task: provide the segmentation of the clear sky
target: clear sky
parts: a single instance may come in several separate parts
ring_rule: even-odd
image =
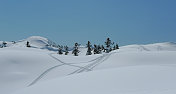
[[[9,41],[22,39],[26,38],[30,36],[42,36],[50,39],[59,44],[66,45],[73,45],[75,41],[85,45],[89,39],[92,43],[103,44],[107,37],[110,37],[114,42],[118,42],[120,45],[137,44],[142,44],[160,42],[176,42],[176,0],[0,0],[0,40],[5,40]]]

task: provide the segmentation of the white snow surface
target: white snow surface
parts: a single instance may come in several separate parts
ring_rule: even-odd
[[[54,51],[58,50],[54,47],[52,47],[57,45],[55,43],[51,41],[46,38],[39,36],[33,36],[29,37],[29,38],[17,41],[10,42],[4,41],[7,43],[7,47],[18,47],[22,48],[20,47],[27,48],[26,46],[27,42],[28,41],[31,47],[32,48],[41,49],[53,51]],[[3,41],[0,41],[0,45],[3,45]]]
[[[175,82],[176,76],[172,73],[175,73],[176,71],[175,67],[161,66],[135,66],[131,67],[126,67],[107,70],[96,71],[74,75],[69,76],[51,80],[40,84],[37,84],[28,88],[24,89],[21,91],[15,94],[65,94],[175,94],[176,92],[176,80]]]
[[[38,36],[33,36],[26,39],[20,41],[16,41],[16,43],[11,42],[7,42],[7,47],[3,48],[0,48],[0,94],[176,94],[176,78],[175,74],[176,70],[176,43],[171,42],[159,43],[144,45],[133,45],[123,46],[118,50],[113,51],[110,53],[104,53],[97,55],[85,56],[87,48],[82,45],[79,49],[80,51],[79,56],[73,56],[70,51],[68,56],[57,54],[57,48],[50,45],[55,45],[54,42],[48,40],[48,39]],[[26,46],[26,41],[29,41],[32,47],[28,48]],[[1,40],[0,44],[2,44]]]

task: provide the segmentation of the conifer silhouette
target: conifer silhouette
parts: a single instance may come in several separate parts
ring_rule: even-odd
[[[72,54],[74,54],[74,56],[78,56],[79,51],[78,48],[78,43],[75,43],[74,50],[73,48]]]
[[[26,47],[31,47],[29,43],[29,41],[27,41]]]
[[[91,55],[93,53],[91,52],[92,50],[90,41],[88,41],[87,46],[88,49],[86,55]]]
[[[68,47],[67,46],[63,47],[65,48],[65,55],[68,55],[69,51],[68,53]]]

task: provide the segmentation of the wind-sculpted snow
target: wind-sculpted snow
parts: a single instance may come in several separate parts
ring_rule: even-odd
[[[59,67],[68,66],[70,66],[73,70],[73,67],[78,68],[79,68],[79,69],[70,73],[65,74],[65,75],[69,75],[77,73],[80,73],[86,71],[92,71],[93,68],[99,64],[103,62],[107,59],[109,58],[109,56],[113,53],[109,54],[103,54],[103,56],[98,57],[95,59],[89,61],[86,63],[91,63],[83,67],[82,66],[74,65],[75,64],[81,64],[79,63],[68,63],[64,62],[53,56],[53,53],[49,53],[51,54],[47,54],[56,60],[60,63],[61,63],[63,64],[56,65],[46,70],[33,81],[27,86],[30,86],[35,84],[51,71]]]
[[[131,45],[120,47],[123,51],[176,51],[176,43],[172,42],[167,42],[163,43],[157,43],[153,44],[141,45]]]
[[[51,41],[46,38],[38,36],[32,36],[26,39],[24,39],[19,41],[7,42],[7,47],[24,47],[22,48],[26,47],[26,45],[27,41],[28,41],[31,47],[32,48],[43,49],[53,51],[57,51],[57,47],[56,49],[57,44]],[[0,45],[4,45],[2,43],[4,42],[2,41],[1,40]]]
[[[75,75],[71,75],[66,77],[59,78],[44,82],[44,83],[37,84],[12,94],[59,94],[57,93],[64,94],[175,94],[176,92],[176,76],[174,75],[176,71],[176,66],[153,66],[149,65],[147,66],[135,66],[119,68],[97,71],[89,72]]]
[[[176,71],[176,44],[171,42],[159,43],[144,45],[133,45],[123,46],[118,50],[113,51],[109,53],[105,53],[87,56],[86,55],[87,48],[83,46],[78,47],[80,51],[79,56],[73,56],[70,49],[68,55],[61,55],[57,54],[57,48],[53,47],[55,43],[45,38],[37,36],[33,36],[26,39],[14,42],[7,42],[7,47],[0,48],[0,94],[59,94],[57,93],[66,94],[175,94],[176,90],[175,86],[176,82],[175,80],[176,76],[174,75]],[[29,41],[31,46],[30,48],[26,48],[26,42]],[[0,40],[0,44],[4,43]]]

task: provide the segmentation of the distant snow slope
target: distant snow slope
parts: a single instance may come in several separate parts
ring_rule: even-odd
[[[18,91],[19,93],[14,94],[57,94],[55,93],[69,94],[73,92],[72,94],[86,94],[90,93],[95,94],[135,94],[175,94],[175,75],[174,75],[176,67],[176,44],[169,42],[152,44],[144,45],[132,45],[124,46],[120,47],[120,49],[107,54],[107,53],[97,55],[85,56],[87,50],[84,46],[80,46],[79,49],[80,51],[79,56],[72,56],[71,50],[67,56],[57,54],[57,48],[53,47],[57,45],[45,38],[38,36],[33,36],[26,39],[20,41],[16,41],[16,43],[11,42],[7,42],[7,47],[3,48],[0,48],[0,94],[13,94]],[[26,46],[26,41],[29,41],[32,47],[28,48]],[[1,40],[0,44],[2,44]],[[78,75],[78,73],[82,73]]]
[[[172,42],[165,42],[163,43],[157,43],[153,44],[141,45],[131,45],[120,47],[124,50],[122,51],[176,51],[176,43]]]
[[[18,41],[11,42],[7,42],[7,47],[26,47],[26,45],[27,41],[28,41],[32,49],[33,48],[44,49],[48,50],[52,50],[56,51],[58,49],[52,46],[58,46],[53,42],[51,41],[46,38],[38,36],[32,36],[30,37],[29,38]],[[0,43],[2,46],[3,41],[1,41]]]

